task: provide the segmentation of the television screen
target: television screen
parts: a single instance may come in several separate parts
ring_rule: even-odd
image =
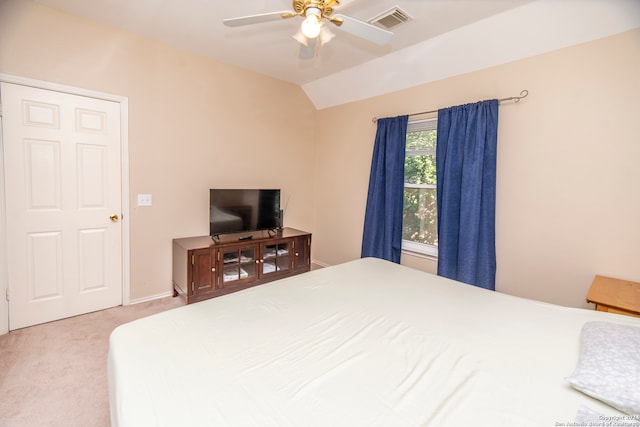
[[[210,236],[224,234],[263,230],[276,229],[281,227],[280,220],[280,190],[266,189],[210,189]]]

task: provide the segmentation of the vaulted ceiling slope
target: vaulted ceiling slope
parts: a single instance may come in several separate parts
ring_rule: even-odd
[[[335,36],[330,42],[320,47],[313,59],[299,59],[300,44],[291,37],[298,31],[301,19],[297,18],[233,28],[223,25],[224,19],[257,14],[291,10],[291,0],[206,1],[202,0],[109,0],[94,1],[77,0],[36,0],[51,7],[133,32],[231,64],[300,85],[317,108],[322,109],[481,69],[615,34],[640,27],[640,0],[341,0],[335,11],[365,22],[397,6],[413,19],[389,29],[395,34],[390,45],[381,46],[356,37],[328,24]]]

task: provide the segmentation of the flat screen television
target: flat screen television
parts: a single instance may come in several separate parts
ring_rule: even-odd
[[[280,189],[210,189],[210,233],[212,237],[217,235],[265,230],[273,230],[281,228],[280,207]]]

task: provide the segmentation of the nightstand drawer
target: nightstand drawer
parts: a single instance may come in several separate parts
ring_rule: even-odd
[[[596,304],[596,310],[632,316],[636,317],[640,317],[640,283],[601,276],[596,276],[586,297],[587,302]]]

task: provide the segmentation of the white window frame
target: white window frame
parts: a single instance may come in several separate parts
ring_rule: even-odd
[[[403,239],[402,242],[402,252],[409,254],[414,255],[437,259],[438,255],[438,246],[426,244]],[[432,117],[432,118],[410,121],[407,126],[407,133],[429,130],[437,130],[437,117]],[[435,189],[437,185],[429,184],[404,184],[404,188],[431,188]],[[420,155],[429,154],[429,150],[417,150],[415,151],[407,152],[406,155],[410,153],[414,155]]]

